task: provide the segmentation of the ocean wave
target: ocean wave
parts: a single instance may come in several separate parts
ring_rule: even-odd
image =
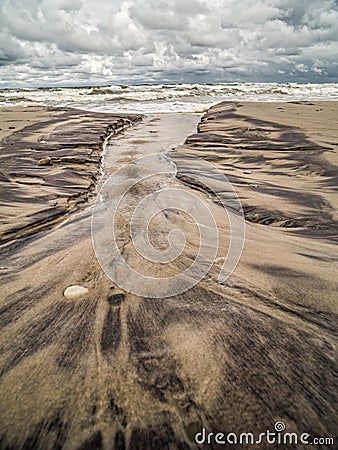
[[[0,105],[32,103],[38,103],[49,106],[67,106],[90,110],[118,112],[137,112],[141,113],[162,112],[189,112],[202,111],[213,104],[223,101],[295,101],[338,100],[338,83],[313,84],[307,83],[246,83],[168,84],[146,84],[130,85],[124,84],[93,86],[71,87],[4,89],[0,89]]]

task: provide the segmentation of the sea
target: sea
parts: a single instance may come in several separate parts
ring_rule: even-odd
[[[106,112],[145,113],[193,112],[200,113],[205,111],[211,106],[222,101],[246,101],[269,102],[279,101],[283,102],[294,101],[338,100],[338,83],[313,84],[309,83],[221,83],[219,84],[147,84],[129,85],[123,84],[100,86],[75,87],[33,88],[7,89],[0,89],[0,106],[16,106],[43,105],[55,107],[71,107],[86,110]]]

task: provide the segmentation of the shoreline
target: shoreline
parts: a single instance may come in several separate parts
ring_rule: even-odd
[[[298,101],[316,101],[338,99],[338,83],[332,83],[244,83],[239,82],[235,83],[167,84],[121,85],[77,87],[51,89],[45,88],[39,89],[2,92],[1,100],[8,103],[28,100],[32,104],[43,102],[49,106],[60,106],[60,99],[67,106],[73,104],[80,109],[94,108],[106,112],[111,112],[113,107],[115,113],[124,112],[142,114],[160,113],[170,110],[178,113],[195,111],[201,113],[213,105],[223,101],[236,102],[259,101],[266,102],[273,101],[277,102]]]
[[[216,260],[207,277],[189,291],[164,299],[137,296],[120,290],[103,272],[94,254],[90,231],[91,209],[66,204],[71,214],[43,232],[35,232],[6,247],[1,268],[2,295],[0,317],[2,355],[0,359],[1,389],[0,419],[4,448],[47,450],[54,448],[124,448],[146,450],[151,447],[196,449],[193,436],[203,428],[214,433],[224,430],[245,432],[272,429],[277,419],[285,421],[288,431],[333,437],[338,423],[335,371],[338,367],[336,355],[338,314],[336,273],[337,261],[333,230],[337,215],[336,178],[337,174],[338,102],[280,103],[225,102],[214,106],[200,119],[197,131],[168,154],[179,171],[174,183],[186,191],[197,188],[188,180],[199,167],[188,156],[195,155],[212,163],[227,176],[236,189],[247,217],[245,248],[237,268],[225,284],[217,282],[220,266]],[[33,185],[6,180],[1,185],[20,185],[18,206],[23,212],[41,206],[54,195],[68,195],[74,188],[83,193],[91,182],[86,175],[78,176],[83,163],[76,164],[68,159],[71,152],[80,152],[72,157],[87,159],[91,149],[87,143],[97,141],[110,115],[85,112],[85,119],[77,110],[61,124],[59,115],[50,119],[51,125],[34,125],[4,142],[17,151],[16,165],[1,153],[8,174],[21,170],[21,177],[30,173],[33,162],[26,153],[30,147],[36,148],[33,172],[43,177],[44,172],[60,166],[36,166],[40,155],[47,156],[46,143],[50,142],[54,157],[66,158],[66,176],[53,184],[45,173],[46,192],[42,191],[44,184]],[[194,120],[179,121],[180,114],[167,120],[144,121],[109,143],[106,149],[107,167],[114,171],[115,165],[127,163],[143,153],[172,146],[177,132],[191,127]],[[187,262],[196,249],[196,233],[183,214],[160,216],[151,236],[156,244],[166,243],[167,227],[182,225],[189,245]],[[205,200],[225,235],[228,230],[222,220],[223,210],[200,185],[196,195]],[[117,221],[122,243],[128,243],[128,207]],[[65,289],[75,284],[86,287],[87,294],[70,299],[64,296]],[[85,168],[87,173],[98,165],[102,151],[102,140]],[[206,183],[222,196],[222,189],[210,174],[206,174]],[[220,255],[226,254],[226,242],[221,242]],[[7,202],[16,205],[6,188]],[[32,200],[37,193],[43,197],[36,204]],[[95,133],[87,133],[88,124],[95,127]],[[24,220],[12,213],[12,221]]]

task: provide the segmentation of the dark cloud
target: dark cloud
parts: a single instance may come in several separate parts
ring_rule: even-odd
[[[9,35],[5,33],[0,32],[0,40],[1,44],[0,49],[0,65],[8,65],[14,62],[20,61],[24,61],[25,53],[23,49],[19,43],[18,40]]]
[[[81,83],[125,81],[137,82],[171,80],[176,82],[217,81],[337,81],[338,27],[338,6],[335,0],[121,0],[0,0],[0,74],[3,86],[8,86],[14,83],[22,85],[50,84]]]

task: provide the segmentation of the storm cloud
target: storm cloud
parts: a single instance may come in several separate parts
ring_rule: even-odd
[[[0,0],[0,78],[2,87],[44,85],[48,86],[137,82],[184,82],[287,81],[329,82],[337,81],[338,65],[338,3],[334,0],[111,0]]]

